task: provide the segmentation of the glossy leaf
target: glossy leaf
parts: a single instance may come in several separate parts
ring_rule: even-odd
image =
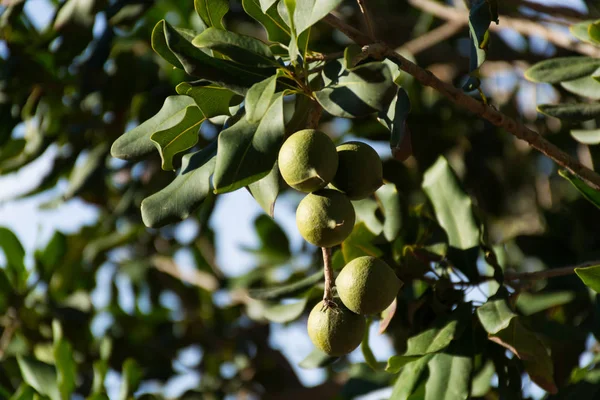
[[[584,284],[596,292],[600,294],[600,265],[596,266],[585,267],[575,268],[575,272],[580,279],[582,280]]]
[[[151,44],[154,51],[170,64],[180,69],[184,69],[184,68],[180,61],[168,47],[165,36],[165,25],[159,21],[153,29],[151,37]],[[191,41],[195,36],[195,32],[179,28],[174,28],[183,36]]]
[[[245,98],[246,118],[250,123],[256,123],[260,121],[267,111],[271,103],[272,98],[275,92],[277,80],[277,76],[273,75],[263,81],[256,83],[249,89]]]
[[[276,162],[269,174],[259,180],[248,185],[248,189],[254,198],[265,212],[271,217],[274,218],[274,213],[275,203],[279,193],[280,187],[280,175],[278,166]]]
[[[584,182],[579,178],[575,176],[569,172],[565,170],[559,170],[559,175],[571,182],[575,187],[582,195],[585,198],[597,207],[600,208],[600,191],[594,189],[590,187]]]
[[[197,13],[203,22],[208,27],[214,27],[220,29],[225,29],[222,20],[225,15],[229,10],[229,0],[194,0],[194,7]]]
[[[495,334],[500,331],[507,328],[513,318],[517,316],[510,308],[504,295],[497,295],[492,297],[483,305],[477,308],[476,312],[480,322],[486,331],[491,334]]]
[[[319,271],[300,280],[289,284],[266,288],[250,289],[248,293],[250,297],[259,300],[270,300],[275,301],[284,298],[292,298],[312,287],[323,279],[324,274],[322,268]]]
[[[111,148],[111,155],[114,157],[129,160],[140,158],[147,155],[155,150],[155,146],[151,139],[152,134],[162,129],[167,129],[173,126],[185,112],[188,106],[194,106],[194,100],[187,96],[168,96],[162,107],[156,115],[119,137],[113,144]]]
[[[400,202],[400,198],[396,186],[392,184],[385,184],[376,191],[375,195],[381,204],[382,211],[384,215],[383,234],[387,241],[391,242],[397,238],[401,228],[402,222],[402,214]]]
[[[268,45],[253,37],[215,28],[208,28],[192,40],[193,45],[200,48],[207,48],[218,52],[239,63],[252,66],[280,66],[275,59]]]
[[[600,103],[565,103],[563,104],[546,104],[538,105],[537,109],[539,112],[552,117],[569,120],[580,121],[589,120],[600,116]]]
[[[341,247],[345,262],[347,263],[356,258],[363,256],[379,257],[383,254],[381,250],[372,244],[373,239],[375,239],[375,235],[367,229],[365,224],[362,222],[355,223],[355,225],[351,234],[342,242]]]
[[[473,360],[471,356],[467,355],[444,353],[439,353],[434,355],[428,364],[429,370],[429,377],[426,384],[425,400],[465,400],[469,398],[470,390],[470,377],[473,366]]]
[[[23,380],[40,394],[48,397],[52,400],[62,400],[58,385],[56,369],[52,366],[32,358],[19,356],[17,359]]]
[[[28,274],[24,262],[25,252],[23,247],[17,236],[10,230],[4,227],[0,227],[0,248],[3,252],[6,260],[4,267],[8,279],[15,290],[19,291],[24,290]]]
[[[181,170],[174,180],[167,186],[160,191],[148,197],[142,201],[141,207],[142,219],[147,227],[158,227],[187,218],[211,193],[210,178],[214,170],[215,164],[216,145],[212,145],[202,150],[183,157]]]
[[[589,145],[595,145],[600,144],[600,129],[593,129],[591,130],[571,130],[571,136],[576,140],[581,143]]]
[[[381,112],[378,115],[379,121],[390,130],[390,148],[395,159],[404,160],[410,156],[412,152],[412,148],[410,134],[407,123],[407,118],[411,108],[410,100],[407,93],[403,88],[399,88],[396,96],[390,104],[389,107],[385,113]]]
[[[308,300],[308,296],[306,296],[292,303],[270,304],[266,305],[262,315],[270,321],[277,323],[285,323],[293,321],[300,317],[306,307]]]
[[[337,361],[339,357],[333,357],[328,355],[320,350],[315,348],[311,352],[311,353],[298,364],[302,368],[307,369],[322,368],[327,366]]]
[[[176,90],[178,94],[185,95],[192,97],[202,113],[207,118],[212,118],[216,116],[226,115],[230,116],[230,107],[238,103],[242,97],[227,89],[204,81],[198,82],[183,82],[176,86]]]
[[[475,222],[472,211],[472,203],[470,198],[462,189],[457,178],[448,163],[446,159],[442,156],[425,172],[423,182],[423,188],[432,202],[436,215],[437,219],[448,235],[449,245],[463,250],[478,246],[479,242],[479,230]]]
[[[291,37],[291,32],[289,28],[279,15],[276,7],[271,7],[266,11],[264,13],[258,0],[242,0],[242,4],[245,12],[261,24],[265,29],[270,41],[288,45]]]
[[[186,107],[183,114],[179,113],[172,118],[164,122],[171,127],[166,129],[162,129],[152,134],[151,139],[159,151],[162,161],[162,170],[174,170],[173,161],[174,156],[191,148],[197,144],[198,140],[198,134],[201,123],[205,120],[205,116],[196,105]]]
[[[394,385],[390,400],[408,400],[415,389],[416,389],[422,374],[425,370],[429,361],[434,356],[430,354],[419,358],[415,361],[410,363],[403,368]]]
[[[297,34],[300,34],[320,20],[342,3],[342,0],[300,0],[296,2],[294,14],[294,23]]]
[[[600,82],[599,82],[591,76],[585,76],[571,81],[560,82],[561,86],[572,93],[585,97],[596,100],[600,99]]]
[[[223,193],[233,191],[257,181],[267,175],[271,170],[277,158],[277,154],[285,136],[285,129],[283,115],[283,99],[281,95],[272,104],[258,125],[248,122],[245,117],[229,128],[221,132],[218,139],[219,143],[213,183],[215,188],[215,193]]]
[[[275,68],[264,68],[247,66],[243,66],[232,61],[214,58],[206,54],[195,46],[164,20],[158,23],[163,24],[163,28],[166,42],[169,49],[177,57],[184,69],[189,75],[210,81],[240,94],[244,94],[249,87],[275,73]]]
[[[525,77],[532,82],[559,83],[565,81],[569,81],[591,75],[596,69],[600,67],[600,59],[589,57],[559,57],[549,59],[536,64],[525,71]]]
[[[317,100],[325,110],[334,116],[348,118],[363,117],[378,112],[387,111],[390,104],[396,92],[396,87],[393,81],[389,67],[385,64],[376,62],[363,65],[350,71],[343,69],[342,62],[338,60],[327,64],[322,74],[324,82],[324,88],[314,93]]]

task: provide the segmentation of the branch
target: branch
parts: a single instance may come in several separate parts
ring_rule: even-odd
[[[398,50],[401,51],[405,51],[415,55],[440,42],[453,36],[462,30],[466,24],[466,20],[460,21],[455,21],[453,20],[442,25],[402,45]]]
[[[433,88],[458,105],[470,111],[476,115],[509,132],[518,138],[527,142],[534,148],[551,159],[558,164],[583,180],[594,189],[600,190],[600,176],[585,166],[565,152],[547,140],[538,133],[528,128],[523,124],[497,110],[493,107],[485,104],[466,94],[462,90],[442,81],[430,72],[414,64],[382,43],[369,44],[369,38],[344,22],[330,14],[325,18],[326,22],[337,28],[357,43],[365,46],[362,51],[377,58],[386,57],[398,65],[400,69],[411,75],[422,84]]]
[[[531,21],[532,20],[502,16],[500,25],[491,24],[490,29],[496,31],[506,29],[512,29],[522,34],[529,36],[539,36],[560,47],[576,52],[593,57],[600,57],[600,48],[581,42],[572,36]],[[444,5],[431,0],[408,0],[409,4],[428,13],[445,20],[450,21],[468,21],[468,14],[456,8]]]
[[[545,5],[542,3],[536,3],[524,0],[505,0],[505,3],[509,3],[518,6],[522,6],[530,9],[537,12],[547,14],[553,17],[560,17],[570,19],[574,22],[579,22],[585,19],[590,19],[590,16],[584,13],[578,11],[572,8],[564,7],[555,4],[553,5]]]
[[[363,16],[369,33],[369,35],[374,41],[376,38],[374,32],[372,23],[368,10],[366,6],[366,0],[357,0],[358,5]]]

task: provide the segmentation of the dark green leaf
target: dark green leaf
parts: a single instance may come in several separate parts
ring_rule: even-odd
[[[476,312],[479,319],[487,333],[494,334],[508,327],[512,319],[517,316],[510,308],[504,295],[500,294],[492,297],[483,305],[477,308]]]
[[[165,25],[161,22],[157,23],[153,29],[151,37],[151,44],[154,51],[170,64],[180,69],[185,69],[179,60],[168,47],[165,36]],[[191,41],[196,35],[196,33],[185,29],[178,28],[174,28],[184,37]]]
[[[185,107],[183,114],[178,113],[164,123],[170,126],[168,128],[159,130],[151,135],[151,139],[154,143],[160,154],[162,161],[162,170],[174,170],[173,161],[174,156],[195,146],[198,141],[198,133],[201,123],[205,120],[205,116],[196,105]]]
[[[572,93],[585,97],[596,100],[600,99],[600,83],[596,79],[591,76],[585,76],[571,81],[560,82],[561,86]]]
[[[322,280],[324,275],[323,270],[322,269],[317,272],[298,281],[292,283],[274,287],[255,289],[250,289],[248,294],[251,297],[258,300],[271,300],[273,301],[285,298],[292,298],[305,291]]]
[[[307,304],[309,298],[306,296],[297,301],[290,303],[271,304],[267,304],[263,312],[264,317],[273,322],[280,323],[286,323],[295,320],[301,316]]]
[[[433,356],[433,354],[429,354],[420,358],[415,361],[405,365],[397,379],[390,397],[390,400],[408,400],[417,387],[421,376],[430,360]]]
[[[83,165],[77,167],[72,170],[67,187],[62,199],[67,200],[73,198],[90,180],[95,172],[104,165],[105,158],[108,150],[108,143],[101,143],[92,149],[89,153]]]
[[[271,218],[263,214],[261,214],[256,218],[254,223],[256,232],[258,234],[261,246],[258,250],[254,250],[253,252],[266,256],[267,260],[264,261],[271,265],[288,261],[291,255],[289,240],[282,228]]]
[[[15,234],[9,229],[4,227],[0,227],[0,248],[4,253],[6,261],[5,269],[7,277],[15,290],[22,291],[25,287],[28,274],[24,262],[25,252],[21,243]]]
[[[351,234],[342,242],[341,247],[345,262],[347,263],[356,258],[363,256],[379,257],[384,253],[378,248],[371,243],[376,236],[366,228],[366,225],[362,222],[355,223],[355,225]]]
[[[40,394],[48,397],[52,400],[62,400],[58,385],[56,369],[52,366],[32,358],[18,356],[17,359],[23,380]]]
[[[584,284],[596,292],[600,294],[600,265],[596,266],[585,267],[575,268],[575,272],[580,279],[582,280]]]
[[[600,103],[566,103],[562,104],[548,104],[538,105],[537,109],[541,113],[555,118],[579,121],[589,120],[600,116]]]
[[[215,165],[216,143],[200,151],[183,156],[182,167],[178,175],[167,187],[143,200],[141,206],[142,219],[147,227],[158,227],[187,218],[211,193],[210,178],[214,170]]]
[[[338,357],[333,357],[328,355],[320,350],[315,348],[309,355],[298,364],[302,368],[307,369],[322,368],[333,363],[338,360]]]
[[[595,129],[593,130],[571,130],[571,136],[576,140],[581,143],[585,144],[592,145],[600,144],[600,129]]]
[[[62,336],[62,329],[58,320],[54,320],[52,323],[54,343],[53,351],[57,373],[57,382],[61,395],[63,399],[69,399],[76,387],[77,371],[76,364],[73,355],[73,350],[71,344]]]
[[[277,154],[285,136],[285,129],[283,117],[283,97],[279,96],[272,104],[258,125],[248,122],[245,117],[229,128],[221,132],[218,139],[219,143],[213,183],[215,188],[215,193],[223,193],[233,191],[257,181],[267,175],[271,170],[277,158]]]
[[[426,384],[425,400],[465,400],[469,398],[470,390],[470,377],[473,366],[473,358],[469,355],[464,355],[443,353],[439,353],[434,355],[428,364],[429,370],[429,377]]]
[[[46,246],[45,249],[36,251],[35,257],[43,271],[48,274],[56,268],[66,253],[67,251],[67,240],[65,235],[57,230],[54,234]]]
[[[214,27],[220,29],[225,29],[222,20],[229,9],[229,0],[194,0],[194,7],[197,13],[203,22],[208,27]]]
[[[600,20],[599,20],[592,23],[588,26],[588,34],[592,42],[597,45],[600,44]]]
[[[251,66],[280,66],[275,59],[268,45],[255,38],[220,29],[212,28],[208,28],[193,39],[192,44],[197,47],[202,48],[207,48],[218,52],[228,57],[234,61]]]
[[[271,217],[273,218],[276,199],[279,193],[280,185],[280,175],[277,161],[268,175],[255,182],[248,185],[248,189],[254,198],[265,212]]]
[[[267,111],[271,103],[272,98],[275,92],[277,80],[277,76],[273,75],[263,81],[256,83],[249,89],[245,98],[246,117],[249,122],[256,123],[261,120]]]
[[[390,104],[386,112],[379,112],[378,117],[379,121],[390,130],[390,148],[395,159],[402,160],[407,158],[411,155],[412,151],[410,132],[407,125],[407,118],[411,108],[410,100],[407,93],[403,88],[399,88],[396,96]]]
[[[111,156],[127,160],[140,158],[150,153],[155,150],[155,146],[151,139],[151,135],[161,129],[168,129],[181,118],[180,116],[184,114],[187,107],[194,105],[194,100],[187,96],[168,96],[158,113],[135,128],[127,132],[118,138],[113,144],[111,148]]]
[[[259,3],[259,0],[242,0],[242,4],[245,12],[261,24],[267,32],[269,40],[272,42],[276,42],[287,45],[290,41],[291,35],[290,29],[279,15],[277,11],[277,7],[271,7],[265,12],[263,12]]]
[[[35,391],[32,387],[27,385],[23,383],[19,387],[15,393],[14,392],[10,398],[8,397],[12,394],[8,391],[5,395],[8,400],[33,400],[37,397]]]
[[[127,229],[122,231],[112,231],[103,236],[90,240],[85,246],[82,253],[82,259],[84,263],[94,264],[99,261],[100,256],[105,255],[107,251],[119,247],[136,240],[140,231],[140,226],[132,226]]]
[[[198,82],[183,82],[176,86],[176,90],[178,94],[185,95],[192,97],[199,108],[206,118],[211,118],[223,115],[230,116],[230,106],[235,105],[241,97],[228,89],[203,81]]]
[[[137,389],[141,381],[142,376],[142,372],[141,368],[135,360],[131,358],[127,358],[123,364],[122,381],[120,393],[118,399],[121,400],[126,400],[130,398]]]
[[[565,170],[559,170],[559,175],[568,180],[572,183],[575,187],[583,196],[585,198],[597,207],[600,208],[600,191],[593,189],[580,179],[569,172]]]
[[[342,62],[338,60],[327,64],[322,74],[325,86],[319,91],[315,92],[316,98],[326,111],[335,116],[347,118],[362,117],[378,112],[387,111],[389,106],[396,92],[396,86],[393,81],[389,67],[385,64],[377,62],[365,64],[350,71],[343,69]]]
[[[172,27],[164,20],[158,23],[163,24],[163,28],[167,45],[169,48],[182,64],[183,68],[189,75],[208,80],[233,91],[240,94],[244,94],[250,86],[274,74],[276,68],[263,68],[247,66],[243,66],[232,61],[214,58],[206,54],[195,46]]]
[[[402,213],[400,203],[400,198],[396,186],[392,184],[385,184],[376,191],[375,195],[381,204],[382,211],[384,215],[384,222],[383,229],[384,237],[390,242],[396,239],[400,231],[402,222]]]
[[[442,156],[424,173],[423,187],[434,207],[437,219],[448,235],[450,246],[465,250],[479,245],[479,230],[475,222],[472,211],[472,203],[470,198],[462,189],[457,178],[445,158]]]
[[[525,77],[532,82],[559,83],[565,81],[569,81],[583,77],[591,74],[600,67],[600,59],[589,57],[559,57],[549,59],[536,64],[525,71]]]

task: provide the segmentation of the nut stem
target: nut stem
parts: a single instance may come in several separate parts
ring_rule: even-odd
[[[331,248],[322,247],[322,251],[324,264],[324,270],[325,284],[323,300],[324,304],[326,307],[330,306],[333,302],[333,297],[332,290],[334,283],[333,274],[333,270],[331,262]]]

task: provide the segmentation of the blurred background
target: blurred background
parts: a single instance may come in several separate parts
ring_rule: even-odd
[[[321,269],[318,250],[304,242],[296,230],[294,214],[301,195],[289,189],[279,194],[273,222],[245,189],[208,199],[188,220],[160,229],[145,229],[140,216],[140,201],[170,183],[174,173],[161,170],[158,152],[144,161],[128,162],[111,158],[108,149],[118,136],[154,115],[186,74],[170,66],[151,50],[151,29],[163,17],[174,26],[200,31],[204,28],[191,0],[132,1],[122,0],[5,0],[0,9],[0,226],[7,228],[0,237],[0,268],[7,269],[22,252],[27,289],[16,290],[0,278],[0,395],[8,398],[21,386],[21,373],[14,356],[25,353],[54,365],[53,343],[59,330],[77,363],[77,398],[84,398],[100,384],[111,399],[121,398],[133,384],[135,395],[154,394],[176,398],[387,398],[391,379],[366,370],[360,350],[328,368],[304,369],[297,365],[313,350],[305,330],[305,315],[292,323],[273,323],[263,316],[264,303],[248,298],[247,289],[294,281]],[[557,174],[557,166],[508,134],[458,108],[437,93],[418,84],[407,75],[401,78],[414,106],[409,121],[413,155],[402,163],[391,158],[388,133],[374,118],[344,120],[324,115],[320,127],[336,141],[359,140],[372,144],[384,161],[385,180],[396,185],[407,208],[426,201],[421,189],[422,174],[442,154],[447,157],[488,226],[490,238],[501,247],[503,267],[524,271],[563,266],[600,256],[600,213]],[[564,88],[528,82],[522,74],[530,66],[549,57],[576,55],[600,56],[600,48],[577,48],[568,28],[571,23],[600,17],[600,8],[582,0],[508,0],[500,3],[500,25],[492,30],[487,62],[480,69],[483,91],[492,105],[536,130],[591,168],[600,166],[599,138],[576,138],[569,132],[578,127],[538,115],[536,105],[575,97]],[[467,11],[462,2],[370,0],[376,34],[446,82],[462,85],[469,71]],[[377,335],[377,324],[372,325],[371,346],[379,362],[399,352],[407,333],[397,320],[385,335]],[[342,50],[350,40],[322,22],[311,31],[310,47],[325,54]],[[233,0],[224,21],[228,29],[267,40],[263,28],[243,12],[241,1]],[[573,336],[574,366],[588,362],[595,342],[588,334]],[[354,26],[366,30],[355,2],[346,1],[336,13]],[[206,122],[201,126],[201,142],[213,139],[222,126]],[[539,398],[545,392],[525,380],[524,394]],[[527,30],[505,20],[529,22],[545,29]],[[451,8],[451,12],[436,12],[431,3]],[[473,291],[470,298],[485,302],[486,295]],[[571,291],[569,279],[554,284]],[[597,128],[593,119],[582,124],[587,129]]]

